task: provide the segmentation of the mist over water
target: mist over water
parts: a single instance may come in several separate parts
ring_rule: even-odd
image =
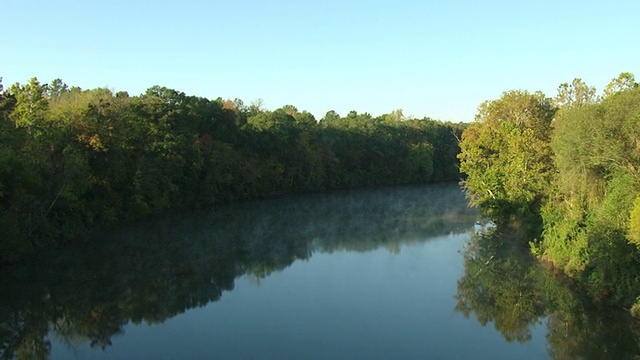
[[[530,260],[518,260],[512,251],[496,253],[496,242],[504,242],[498,231],[487,232],[476,210],[468,208],[460,188],[454,184],[413,187],[396,187],[313,194],[250,202],[164,216],[103,231],[64,249],[37,256],[31,263],[8,268],[0,274],[0,349],[5,355],[30,353],[36,357],[67,358],[446,358],[540,358],[576,351],[571,347],[548,347],[565,332],[560,326],[553,326],[555,337],[548,334],[547,321],[565,325],[570,317],[564,307],[556,317],[558,299],[538,296],[547,277]],[[498,305],[510,303],[484,294],[502,294],[514,287],[538,304],[510,318],[498,315],[513,313]],[[578,300],[555,288],[569,308],[582,309]],[[496,267],[493,272],[485,263]]]

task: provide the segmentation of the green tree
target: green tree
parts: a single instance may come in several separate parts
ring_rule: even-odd
[[[12,85],[10,91],[16,99],[16,105],[11,116],[18,127],[27,128],[27,131],[37,137],[47,130],[43,129],[46,126],[44,116],[48,106],[46,91],[46,86],[42,86],[36,78],[32,78],[28,84],[22,85],[18,83]]]
[[[295,113],[294,117],[297,123],[304,126],[316,126],[318,123],[315,118],[314,115],[306,111],[301,111],[303,112]]]
[[[340,115],[336,112],[333,110],[331,110],[326,112],[325,116],[320,120],[320,123],[324,125],[335,122],[340,120]]]
[[[247,116],[254,116],[266,111],[265,107],[265,103],[263,99],[259,98],[252,101],[251,102],[247,109]]]
[[[510,91],[504,93],[500,99],[481,104],[475,122],[464,131],[460,144],[461,152],[458,156],[461,162],[461,171],[468,176],[463,182],[472,205],[479,207],[495,220],[504,220],[518,216],[530,216],[536,213],[549,183],[553,168],[550,148],[548,142],[551,130],[551,122],[555,114],[555,109],[550,100],[541,93],[531,94],[525,91]]]
[[[285,105],[280,109],[282,110],[287,114],[295,117],[298,113],[299,112],[297,108],[295,106],[291,105]]]
[[[623,72],[616,78],[612,79],[610,83],[605,87],[604,93],[605,97],[609,96],[616,93],[626,90],[634,89],[638,87],[638,83],[635,82],[635,78],[633,74],[628,72]]]
[[[433,158],[434,149],[432,144],[428,143],[420,143],[411,145],[408,158],[409,167],[411,174],[410,181],[418,183],[424,183],[428,182],[432,179],[434,171],[434,162]]]
[[[555,103],[560,107],[579,107],[594,103],[596,100],[596,89],[587,85],[579,78],[575,78],[571,84],[565,83],[560,84],[558,88],[558,93],[555,99]]]
[[[403,111],[402,109],[399,109],[395,110],[385,116],[385,120],[390,122],[401,121],[406,119],[403,113]]]
[[[295,118],[281,109],[279,109],[273,112],[263,112],[251,117],[247,119],[247,124],[256,129],[262,131],[268,130],[276,128],[284,128],[293,126],[295,123]]]
[[[634,199],[634,205],[630,214],[628,234],[630,242],[634,244],[640,249],[640,195]]]
[[[637,121],[640,101],[640,90],[636,88],[623,90],[605,97],[601,102],[576,108],[563,109],[557,118],[551,144],[554,151],[557,170],[552,199],[543,210],[544,227],[543,240],[537,250],[539,255],[579,280],[585,290],[598,300],[624,306],[630,306],[640,292],[640,276],[638,272],[640,255],[636,247],[628,242],[634,243],[633,221],[637,221],[634,200],[640,192],[640,150],[637,146],[640,129]]]
[[[57,78],[52,81],[52,83],[48,86],[47,90],[49,98],[53,98],[53,99],[57,98],[63,94],[69,92],[70,90],[67,84],[64,83],[61,79]]]

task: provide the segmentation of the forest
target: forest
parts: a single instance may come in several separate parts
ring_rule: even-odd
[[[504,92],[499,99],[482,103],[475,120],[464,132],[460,144],[460,170],[467,175],[463,183],[471,203],[479,208],[500,227],[516,227],[518,241],[529,245],[533,253],[543,262],[564,273],[574,280],[580,290],[598,303],[625,308],[636,317],[640,316],[640,154],[640,89],[631,73],[622,73],[608,84],[601,95],[597,95],[595,88],[578,79],[560,85],[556,96],[552,98],[541,93],[518,90]]]
[[[343,117],[331,110],[319,121],[310,113],[288,104],[273,111],[266,110],[260,100],[247,105],[241,100],[207,99],[156,85],[137,97],[103,88],[86,90],[66,84],[59,78],[46,85],[33,78],[24,84],[16,83],[4,89],[0,78],[0,224],[3,234],[0,244],[0,264],[14,262],[43,248],[64,245],[92,230],[118,222],[138,220],[153,214],[180,209],[199,208],[221,203],[299,193],[372,186],[414,184],[459,180],[458,139],[466,125],[441,122],[428,118],[406,118],[400,109],[378,116],[352,111]]]

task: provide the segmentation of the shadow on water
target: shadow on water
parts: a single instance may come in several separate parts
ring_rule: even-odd
[[[477,230],[472,236],[464,256],[465,266],[464,276],[458,281],[457,303],[456,310],[469,317],[473,314],[483,326],[491,324],[500,332],[506,341],[523,343],[531,340],[531,329],[537,325],[545,325],[547,329],[547,343],[549,355],[556,359],[629,359],[640,358],[640,326],[623,310],[597,307],[573,290],[570,281],[539,263],[531,255],[525,241],[518,241],[514,231],[505,227],[490,227]]]
[[[460,190],[455,184],[423,187],[388,188],[308,195],[257,202],[251,202],[201,211],[160,217],[137,224],[110,229],[60,250],[39,254],[29,263],[3,268],[0,274],[0,358],[46,358],[52,348],[48,338],[53,337],[69,344],[90,343],[93,348],[110,346],[112,337],[121,334],[127,323],[159,323],[195,307],[199,307],[220,299],[222,293],[233,289],[235,279],[246,274],[260,278],[287,267],[297,260],[310,258],[315,252],[356,251],[362,252],[384,247],[395,253],[406,242],[422,242],[431,237],[467,232],[477,219],[477,213],[467,207]]]

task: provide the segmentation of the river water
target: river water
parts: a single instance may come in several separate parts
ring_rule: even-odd
[[[165,216],[109,230],[61,250],[39,255],[27,264],[7,268],[0,274],[0,350],[3,356],[68,359],[462,359],[630,358],[639,353],[638,326],[622,311],[596,308],[571,290],[572,283],[532,260],[525,246],[506,231],[484,223],[476,211],[468,208],[458,185],[433,185],[315,194],[252,202]]]

